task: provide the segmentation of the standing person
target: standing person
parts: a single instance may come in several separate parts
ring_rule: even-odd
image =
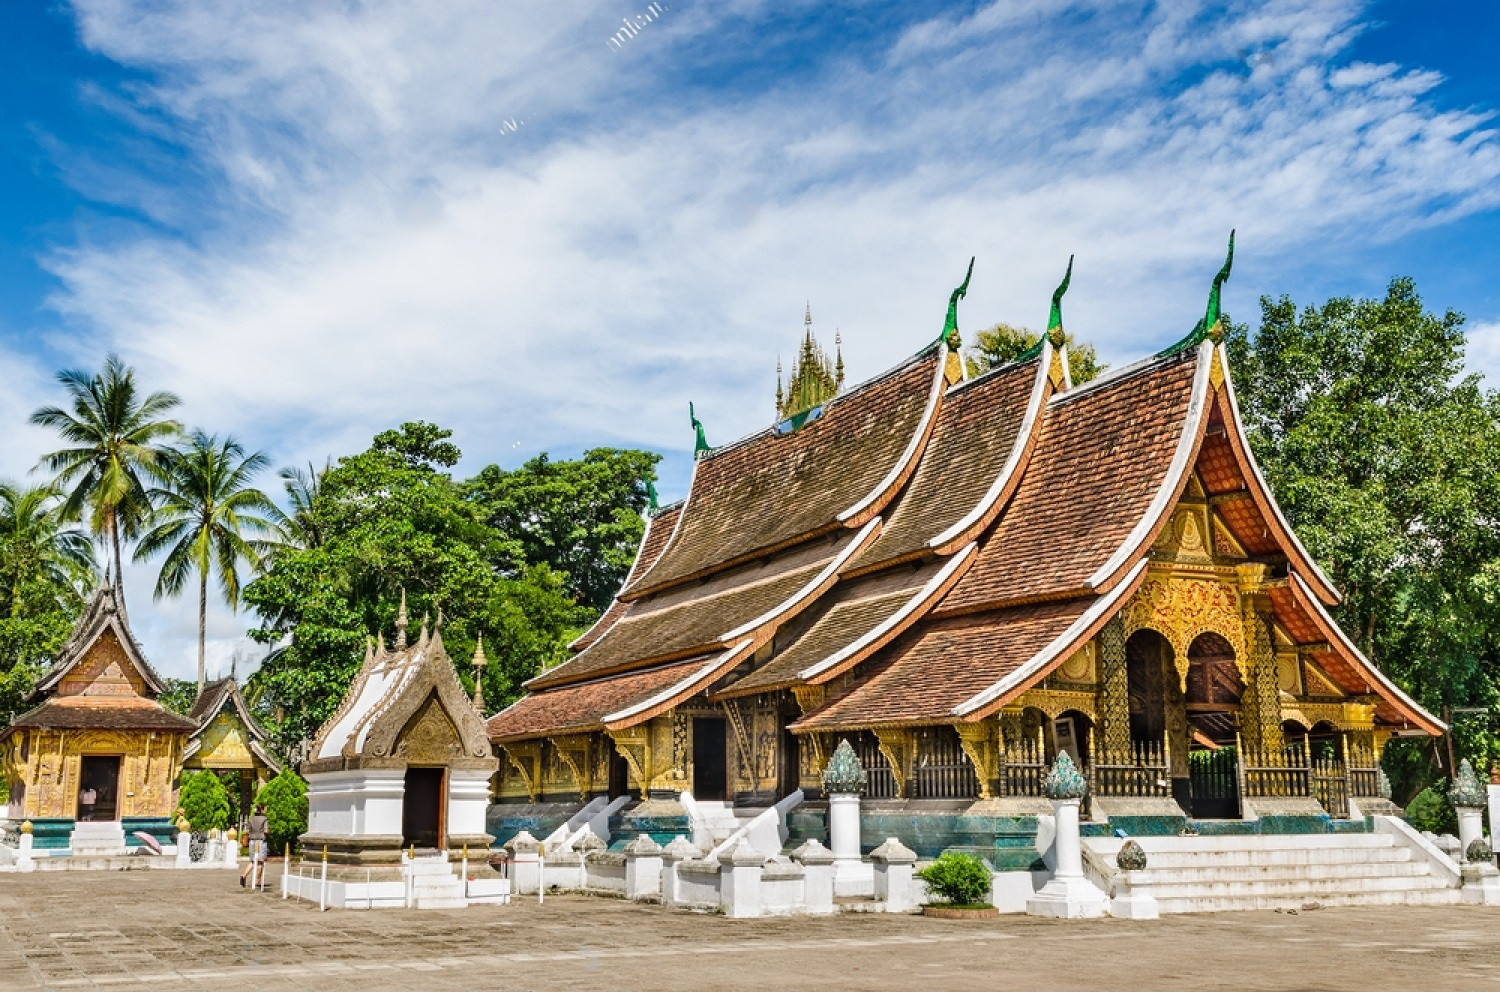
[[[253,815],[248,819],[247,834],[249,853],[249,864],[240,876],[240,886],[245,887],[247,875],[251,877],[250,885],[251,889],[257,886],[263,873],[267,850],[267,839],[268,819],[265,814],[264,804],[256,804]]]
[[[94,808],[97,801],[97,792],[92,785],[86,785],[79,793],[80,819],[85,821],[92,820]]]

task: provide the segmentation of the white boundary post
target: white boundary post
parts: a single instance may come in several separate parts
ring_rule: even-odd
[[[538,902],[539,906],[544,904],[545,885],[545,842],[538,844]]]
[[[320,890],[319,911],[322,912],[326,910],[327,887],[327,870],[328,866],[327,853],[327,848],[325,844],[323,851],[321,871]]]

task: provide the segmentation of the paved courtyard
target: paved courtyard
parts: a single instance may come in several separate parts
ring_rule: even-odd
[[[873,915],[740,921],[573,895],[460,911],[333,912],[242,891],[228,872],[136,871],[0,875],[0,989],[241,990],[380,992],[517,990],[960,989],[1474,989],[1500,986],[1500,908],[1357,908],[1176,917],[1150,923],[1113,920],[1061,922],[1010,916],[984,922]]]

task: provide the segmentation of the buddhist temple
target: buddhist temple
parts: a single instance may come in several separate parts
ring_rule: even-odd
[[[1042,781],[1059,752],[1067,752],[1088,780],[1087,816],[1169,822],[1280,817],[1302,824],[1348,820],[1386,804],[1377,759],[1392,736],[1438,734],[1445,728],[1366,659],[1329,614],[1341,596],[1296,538],[1257,466],[1240,419],[1218,303],[1227,260],[1197,326],[1171,348],[1076,387],[1070,378],[1059,285],[1043,340],[1015,360],[976,375],[962,353],[956,312],[969,280],[953,292],[942,333],[908,359],[864,383],[827,393],[805,410],[780,395],[775,426],[698,455],[687,497],[652,514],[636,561],[611,608],[572,647],[572,658],[528,681],[525,696],[487,722],[503,762],[495,802],[517,809],[632,793],[641,800],[693,799],[762,808],[801,789],[804,809],[816,813],[823,769],[840,739],[849,739],[868,774],[867,807],[916,816],[982,811],[1011,818],[1046,812]],[[903,841],[930,857],[945,845],[901,828]]]
[[[167,687],[148,662],[118,606],[114,588],[106,582],[94,594],[55,664],[40,678],[31,699],[39,702],[0,732],[0,769],[10,788],[9,819],[31,819],[39,848],[117,852],[140,842],[132,834],[141,830],[170,843],[182,753],[197,724],[168,710],[155,700]]]
[[[239,787],[232,790],[238,799],[238,809],[242,818],[249,815],[256,791],[280,771],[281,766],[268,749],[269,736],[250,711],[233,675],[205,685],[198,695],[188,717],[198,725],[182,754],[184,771],[210,770],[235,775]]]
[[[408,645],[404,593],[394,649],[373,643],[342,704],[317,733],[301,774],[308,782],[309,831],[300,838],[304,849],[327,848],[329,861],[345,864],[395,864],[404,849],[444,850],[487,846],[492,839],[484,830],[490,780],[497,763],[491,752],[481,715],[466,694],[443,644],[440,621],[430,636],[425,619],[416,642]]]

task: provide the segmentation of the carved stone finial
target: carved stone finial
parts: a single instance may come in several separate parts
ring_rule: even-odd
[[[429,614],[424,611],[419,633],[419,645],[426,647],[429,639]]]
[[[682,835],[677,835],[666,845],[662,852],[664,857],[669,860],[677,861],[700,858],[703,853],[699,848]]]
[[[474,671],[473,705],[480,714],[484,714],[483,689],[483,673],[487,663],[487,659],[484,653],[481,632],[477,636],[475,652],[471,660],[471,665]]]
[[[649,834],[641,833],[625,845],[621,852],[627,857],[640,857],[661,856],[663,849]]]
[[[1448,798],[1453,807],[1483,808],[1487,803],[1486,791],[1479,781],[1468,759],[1462,759],[1460,766],[1459,773],[1448,793]]]
[[[404,650],[407,645],[407,631],[408,619],[406,597],[404,586],[400,594],[400,604],[396,621],[396,640],[395,644],[396,650]]]
[[[1147,855],[1139,843],[1132,839],[1128,839],[1122,846],[1117,854],[1116,861],[1118,867],[1125,871],[1137,871],[1144,870],[1147,865]]]
[[[1043,790],[1046,797],[1052,800],[1081,799],[1087,792],[1087,782],[1076,766],[1068,753],[1064,751],[1059,754],[1043,784]]]
[[[825,794],[862,794],[866,786],[867,775],[847,737],[843,738],[825,768],[823,774],[823,786]]]
[[[1466,861],[1470,863],[1494,863],[1494,854],[1489,844],[1482,836],[1471,842],[1465,852]]]

